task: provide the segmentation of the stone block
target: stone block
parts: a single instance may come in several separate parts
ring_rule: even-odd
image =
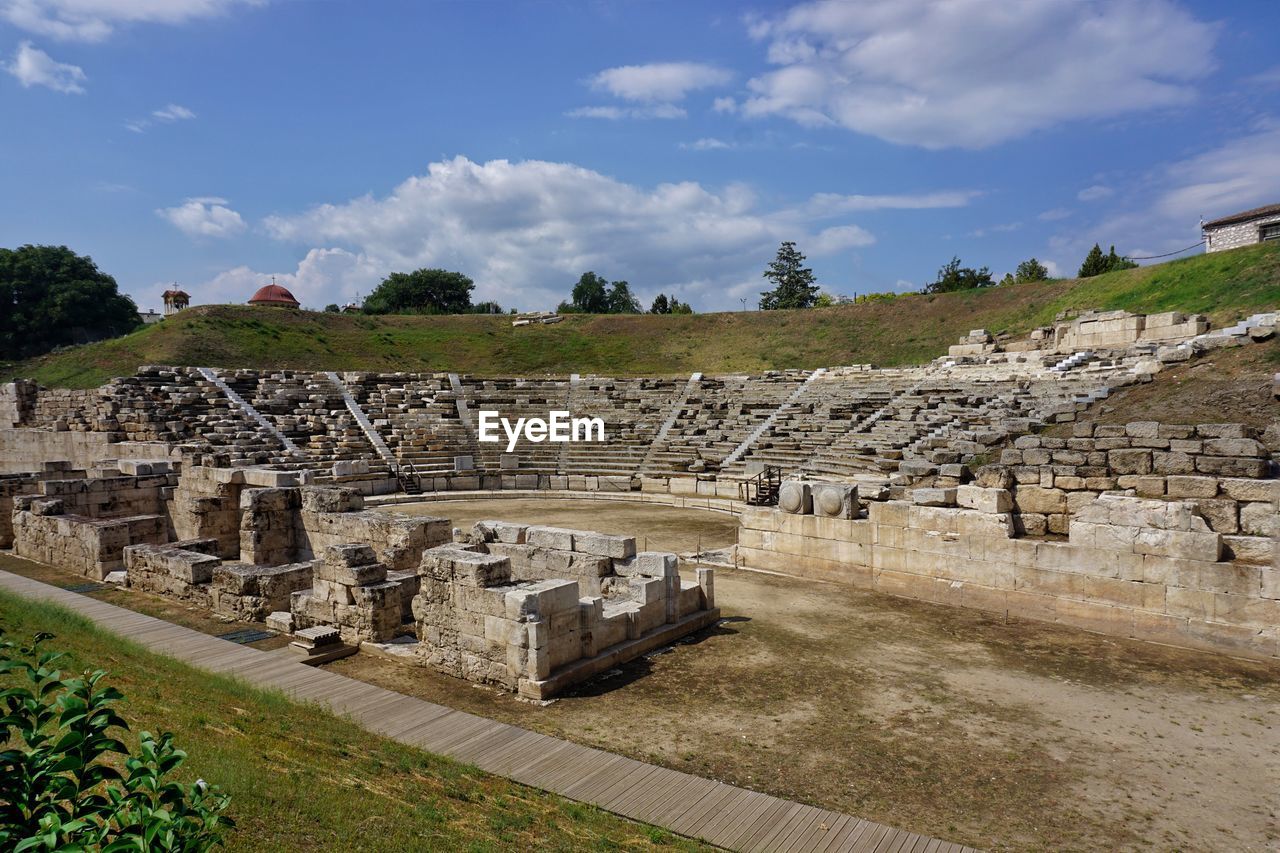
[[[1199,476],[1168,476],[1166,480],[1166,495],[1171,498],[1213,498],[1218,494],[1219,480],[1213,477]]]
[[[1014,494],[1014,500],[1020,512],[1044,514],[1065,513],[1067,508],[1066,499],[1066,492],[1058,489],[1044,488],[1032,485],[1019,485]]]
[[[574,549],[575,530],[546,526],[531,526],[526,529],[526,543],[532,547],[549,548],[560,550],[569,551]]]
[[[934,506],[938,507],[955,506],[957,499],[957,488],[917,488],[911,491],[912,502],[921,506]]]
[[[676,554],[663,552],[639,552],[630,558],[613,560],[612,565],[613,569],[618,575],[626,577],[638,576],[654,578],[660,578],[678,576],[679,561]]]
[[[1118,474],[1149,474],[1153,471],[1152,451],[1143,449],[1116,449],[1108,452],[1108,465]]]
[[[987,513],[1005,513],[1013,510],[1013,501],[1012,494],[1005,488],[986,488],[970,485],[965,485],[957,488],[956,493],[956,501],[959,506]]]
[[[1246,534],[1280,538],[1280,516],[1275,505],[1271,503],[1251,502],[1239,504],[1240,531]]]
[[[814,515],[819,517],[851,519],[857,517],[860,509],[858,494],[858,486],[854,484],[814,484],[811,488]]]
[[[616,559],[623,559],[634,556],[636,552],[636,543],[634,537],[630,537],[597,533],[586,531],[574,531],[572,544],[574,552]]]
[[[1224,456],[1264,458],[1268,455],[1266,448],[1261,442],[1251,438],[1217,438],[1204,441],[1204,453],[1213,456]]]
[[[813,513],[813,504],[810,483],[794,480],[787,480],[780,485],[778,506],[784,513],[805,515]]]

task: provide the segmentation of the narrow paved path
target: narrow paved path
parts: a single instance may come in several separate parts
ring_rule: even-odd
[[[255,685],[278,690],[352,718],[364,728],[410,746],[446,756],[519,782],[728,849],[785,853],[849,851],[860,853],[936,853],[968,850],[959,845],[645,763],[441,706],[296,662],[285,654],[254,649],[1,570],[0,587],[25,597],[55,602],[157,653],[171,656],[203,669],[233,676]]]

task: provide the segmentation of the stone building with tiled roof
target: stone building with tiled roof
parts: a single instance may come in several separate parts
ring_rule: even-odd
[[[1206,243],[1206,252],[1215,252],[1273,240],[1280,240],[1280,204],[1272,204],[1222,217],[1202,224],[1202,230]]]

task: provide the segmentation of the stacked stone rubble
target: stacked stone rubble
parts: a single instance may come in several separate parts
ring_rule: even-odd
[[[378,561],[371,547],[361,544],[329,545],[322,558],[314,562],[310,588],[293,594],[290,607],[296,627],[329,626],[338,629],[344,641],[351,642],[369,641],[386,642],[404,631],[400,583],[387,579],[387,567]]]

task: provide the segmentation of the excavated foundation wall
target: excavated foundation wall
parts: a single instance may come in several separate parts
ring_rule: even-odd
[[[1107,494],[1094,499],[1071,518],[1067,542],[1014,537],[1013,516],[1004,500],[984,502],[994,511],[890,501],[869,503],[867,518],[845,519],[793,514],[770,508],[747,508],[743,514],[737,555],[744,566],[844,583],[901,596],[1065,624],[1099,632],[1269,660],[1280,658],[1280,547],[1272,539],[1272,557],[1265,565],[1226,561],[1223,534],[1215,532],[1192,504]],[[1003,490],[963,487],[978,493]]]

